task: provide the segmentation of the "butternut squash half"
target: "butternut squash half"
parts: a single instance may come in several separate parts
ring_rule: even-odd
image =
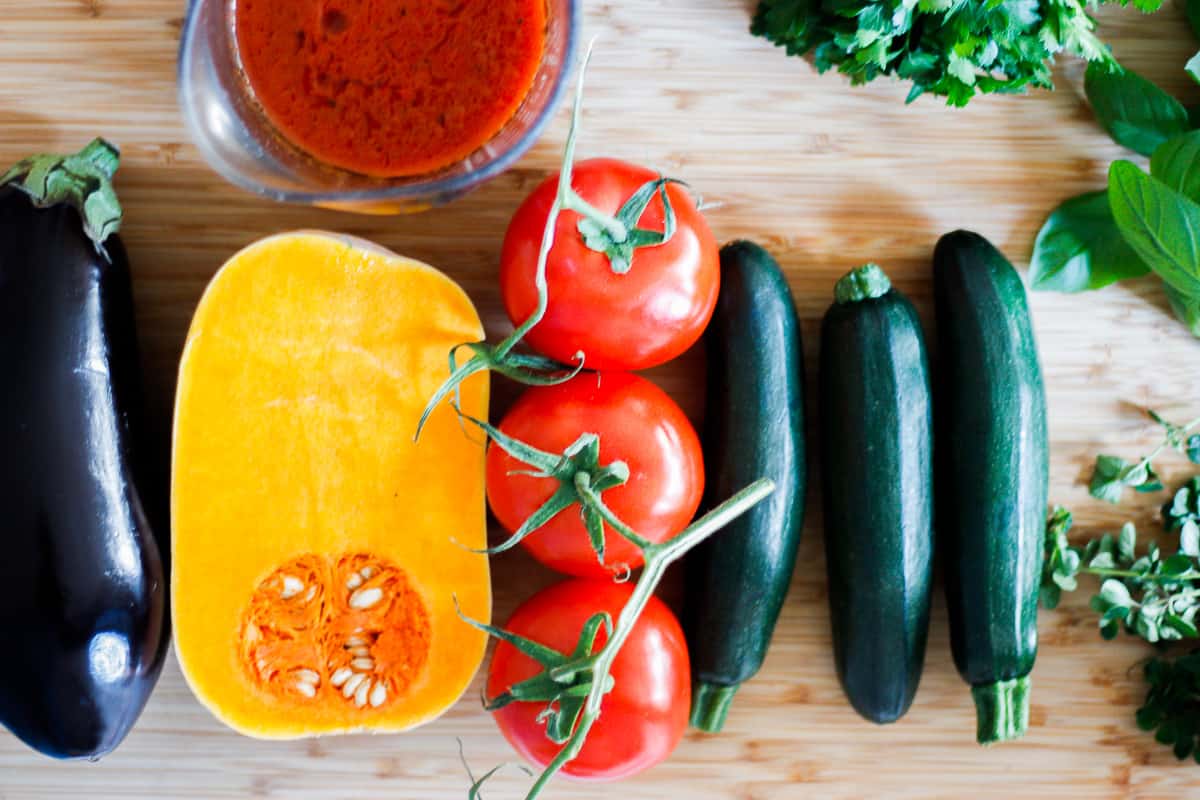
[[[357,731],[401,731],[431,720],[452,705],[473,678],[484,653],[486,637],[457,616],[455,599],[469,618],[490,620],[491,600],[487,557],[470,551],[485,547],[484,440],[445,404],[432,415],[417,444],[412,437],[423,405],[448,374],[447,354],[452,345],[483,338],[478,315],[462,289],[437,270],[358,240],[320,232],[297,232],[265,238],[236,254],[216,275],[199,304],[186,341],[177,388],[172,475],[173,616],[177,656],[193,692],[223,723],[259,738],[287,738]],[[463,384],[460,405],[470,415],[486,419],[488,382],[482,373]]]

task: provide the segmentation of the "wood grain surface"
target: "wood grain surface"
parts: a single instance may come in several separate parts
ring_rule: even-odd
[[[601,36],[591,72],[580,153],[635,159],[686,179],[704,193],[718,238],[750,237],[766,245],[785,266],[803,321],[811,380],[818,326],[837,276],[866,259],[881,262],[931,323],[930,253],[938,235],[959,226],[987,235],[1023,267],[1044,216],[1063,198],[1102,185],[1109,161],[1126,155],[1099,130],[1078,96],[1078,66],[1062,65],[1058,93],[979,99],[966,110],[949,110],[928,97],[905,107],[906,86],[884,82],[858,90],[746,34],[751,0],[588,0],[584,34]],[[1132,724],[1144,690],[1135,663],[1149,652],[1139,641],[1101,643],[1083,591],[1040,619],[1042,648],[1033,679],[1032,729],[1023,741],[985,750],[974,745],[971,696],[951,665],[944,602],[935,604],[924,680],[911,712],[897,724],[877,728],[857,718],[843,699],[832,669],[816,475],[796,577],[766,667],[738,696],[724,736],[688,735],[670,762],[616,788],[558,782],[549,796],[565,798],[1096,798],[1200,797],[1200,766],[1181,764]],[[127,211],[124,235],[132,258],[150,402],[160,434],[167,434],[176,366],[189,318],[207,280],[230,254],[258,237],[290,228],[315,227],[351,232],[438,266],[465,285],[494,335],[508,330],[496,287],[497,255],[507,219],[524,194],[555,166],[566,127],[565,112],[518,167],[454,205],[413,218],[373,218],[273,204],[233,189],[205,167],[184,132],[175,102],[175,55],[184,8],[180,0],[0,0],[0,164],[41,150],[72,150],[101,133],[124,148],[118,187]],[[0,730],[0,799],[285,798],[324,800],[463,798],[468,783],[455,738],[477,773],[513,756],[478,703],[479,681],[444,718],[412,734],[271,743],[242,738],[225,729],[194,701],[171,657],[149,706],[123,748],[99,764],[59,764],[37,757]],[[1053,501],[1076,509],[1079,536],[1115,528],[1127,515],[1151,528],[1161,497],[1139,496],[1118,510],[1089,499],[1082,484],[1098,448],[1133,456],[1149,448],[1157,434],[1137,410],[1147,404],[1187,419],[1200,413],[1200,347],[1171,316],[1156,280],[1145,279],[1084,296],[1031,296],[1049,389]],[[1101,15],[1118,56],[1189,102],[1200,99],[1181,68],[1197,45],[1175,8],[1151,18],[1113,8]],[[497,619],[553,577],[521,553],[494,559]],[[652,374],[698,422],[702,415],[702,356],[696,351]],[[528,779],[509,769],[488,789],[487,798],[518,797]],[[1181,460],[1166,459],[1172,481],[1189,472]],[[498,385],[496,407],[502,412],[515,392]]]

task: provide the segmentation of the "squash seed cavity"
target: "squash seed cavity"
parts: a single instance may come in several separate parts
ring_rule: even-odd
[[[382,708],[403,696],[425,667],[429,651],[431,627],[427,608],[401,568],[383,559],[360,553],[333,559],[312,553],[292,560],[259,583],[245,612],[239,639],[239,657],[254,684],[271,695],[304,704],[336,704],[366,711]]]

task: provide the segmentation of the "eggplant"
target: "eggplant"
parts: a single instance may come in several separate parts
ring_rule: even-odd
[[[74,156],[33,156],[0,177],[0,655],[0,722],[31,747],[54,758],[100,758],[121,743],[140,714],[161,670],[168,640],[163,560],[150,521],[165,504],[145,503],[141,494],[152,456],[143,427],[143,399],[129,267],[119,238],[120,208],[110,182],[118,161],[117,149],[98,138]]]

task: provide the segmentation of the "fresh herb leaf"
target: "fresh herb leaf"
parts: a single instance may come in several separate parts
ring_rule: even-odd
[[[1150,174],[1175,191],[1194,201],[1200,202],[1200,129],[1170,139],[1155,150],[1150,160]]]
[[[1118,281],[1147,274],[1150,270],[1129,245],[1119,231],[1110,209],[1107,191],[1098,191],[1080,195],[1065,202],[1051,214],[1042,227],[1036,239],[1030,265],[1030,281],[1035,290],[1074,292],[1097,289]]]
[[[1189,653],[1172,659],[1168,657],[1156,657],[1145,665],[1144,674],[1149,689],[1142,707],[1138,709],[1136,716],[1138,726],[1145,731],[1154,732],[1156,740],[1171,747],[1176,757],[1181,760],[1193,756],[1200,763],[1200,743],[1196,740],[1200,732],[1200,650],[1194,650]]]
[[[1099,123],[1117,143],[1148,157],[1164,142],[1187,131],[1189,126],[1187,109],[1177,100],[1150,81],[1130,70],[1121,68],[1115,69],[1100,63],[1092,63],[1088,67],[1085,77],[1085,91]]]
[[[1101,454],[1097,458],[1089,486],[1089,492],[1092,496],[1110,503],[1120,503],[1124,489],[1141,487],[1150,480],[1151,474],[1148,464],[1144,462],[1130,463],[1116,456]]]
[[[1147,409],[1147,415],[1164,429],[1164,440],[1148,455],[1136,462],[1128,462],[1120,457],[1104,454],[1098,456],[1089,485],[1089,491],[1092,496],[1111,503],[1120,503],[1124,488],[1132,488],[1144,492],[1161,491],[1164,487],[1152,461],[1168,448],[1184,453],[1193,463],[1200,463],[1200,434],[1192,434],[1191,431],[1200,425],[1200,417],[1184,425],[1172,423],[1153,410]],[[1168,513],[1164,507],[1164,518]]]
[[[1110,165],[1108,199],[1120,232],[1133,249],[1152,270],[1186,297],[1200,297],[1200,205],[1172,189],[1160,180],[1146,174],[1130,161],[1119,160]]]
[[[1170,307],[1177,318],[1185,325],[1194,337],[1200,338],[1200,298],[1190,297],[1178,291],[1168,284],[1163,283],[1163,288],[1166,294]]]
[[[908,102],[926,93],[943,96],[950,105],[964,105],[979,93],[1018,93],[1029,87],[1051,88],[1051,61],[1056,54],[1065,52],[1115,68],[1116,64],[1109,51],[1095,34],[1095,22],[1087,12],[1094,4],[1071,0],[989,0],[982,2],[950,0],[761,0],[750,30],[785,48],[789,55],[811,55],[819,72],[836,69],[857,85],[891,74],[912,82]],[[1144,10],[1156,9],[1162,0],[1133,0],[1133,5]]]
[[[1187,0],[1183,3],[1186,16],[1193,31],[1200,38],[1200,0]]]
[[[1200,83],[1200,52],[1197,53],[1191,57],[1185,65],[1185,70],[1190,77],[1197,82]]]
[[[1194,529],[1200,522],[1200,476],[1192,478],[1182,485],[1163,506],[1161,511],[1164,525],[1167,531],[1180,531],[1190,524]]]

